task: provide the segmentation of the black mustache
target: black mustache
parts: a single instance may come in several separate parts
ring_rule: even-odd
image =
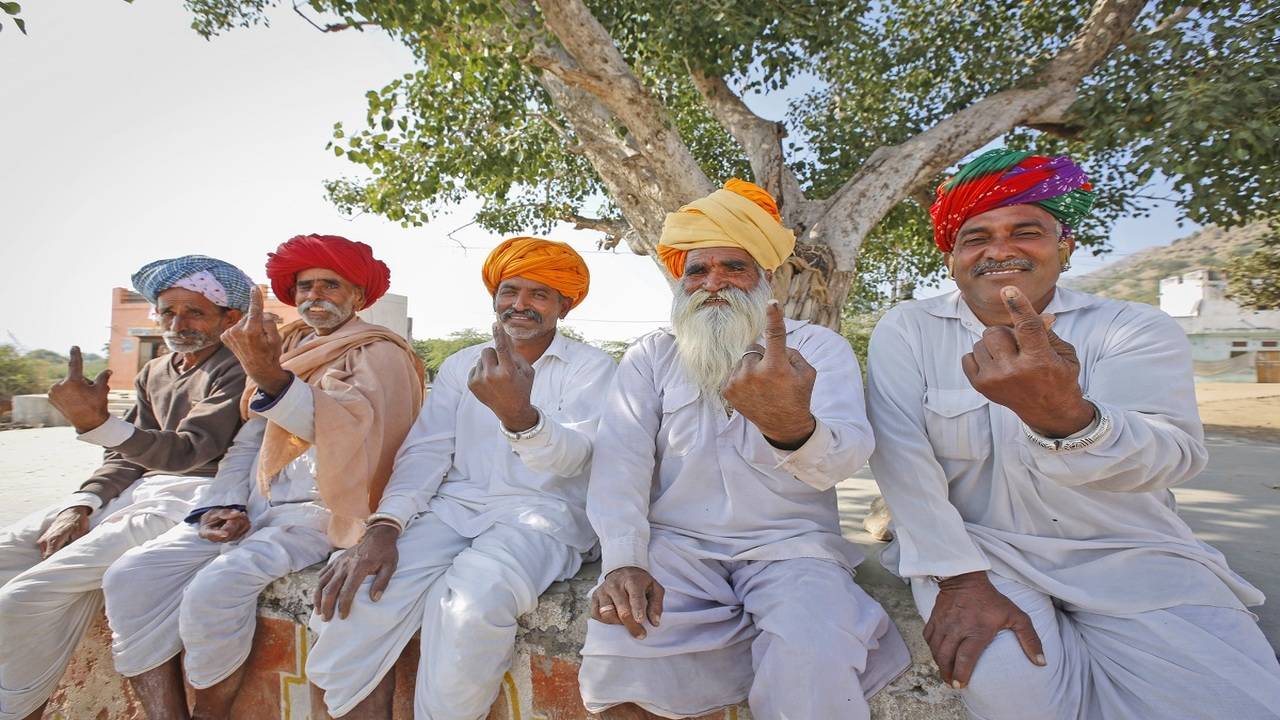
[[[502,312],[500,317],[504,322],[516,316],[520,316],[540,324],[544,321],[541,314],[532,310],[518,311],[514,309],[509,309]]]
[[[971,272],[972,275],[976,276],[988,271],[999,270],[1017,269],[1030,271],[1034,269],[1034,263],[1028,260],[1022,259],[1014,259],[1002,262],[992,261],[983,261],[974,266]]]

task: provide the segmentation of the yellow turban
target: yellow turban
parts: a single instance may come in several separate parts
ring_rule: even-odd
[[[791,255],[795,245],[794,232],[782,226],[776,203],[767,191],[752,183],[734,178],[728,181],[724,188],[681,208],[678,212],[667,215],[657,250],[660,258],[674,277],[682,277],[687,252],[694,249],[716,247],[737,247],[745,250],[766,270],[775,270]]]
[[[571,308],[576,306],[586,297],[589,286],[589,271],[582,257],[567,244],[533,237],[516,237],[504,241],[491,252],[482,267],[482,278],[491,295],[495,294],[500,283],[507,278],[520,277],[552,287],[571,301]]]

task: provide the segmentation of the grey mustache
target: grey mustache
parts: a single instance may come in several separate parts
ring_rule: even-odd
[[[501,319],[505,321],[517,316],[523,317],[537,323],[541,323],[543,319],[540,313],[532,310],[521,311],[517,311],[513,309],[509,309],[501,313]]]
[[[976,276],[986,272],[993,271],[1014,269],[1025,270],[1029,271],[1034,269],[1034,263],[1028,260],[1019,259],[1000,262],[990,261],[983,261],[974,266],[971,274]]]

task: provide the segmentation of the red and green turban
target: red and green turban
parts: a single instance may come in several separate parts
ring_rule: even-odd
[[[961,225],[971,217],[1002,207],[1019,204],[1033,204],[1049,212],[1064,227],[1064,233],[1069,234],[1089,212],[1094,200],[1092,186],[1081,168],[1066,156],[1051,157],[1004,149],[993,149],[984,153],[965,165],[952,177],[937,188],[937,197],[930,209],[936,245],[944,252],[950,252]]]

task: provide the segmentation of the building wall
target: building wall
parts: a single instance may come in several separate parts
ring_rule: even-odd
[[[162,339],[162,332],[158,322],[152,317],[153,307],[138,293],[122,288],[113,288],[112,296],[111,334],[109,344],[108,366],[112,373],[109,382],[111,390],[131,390],[138,372],[148,360],[169,352]],[[386,326],[411,341],[412,320],[407,315],[407,296],[388,294],[368,309],[357,314],[366,321]],[[296,308],[282,302],[271,293],[268,286],[262,285],[265,294],[264,311],[276,314],[285,324],[300,319]]]

